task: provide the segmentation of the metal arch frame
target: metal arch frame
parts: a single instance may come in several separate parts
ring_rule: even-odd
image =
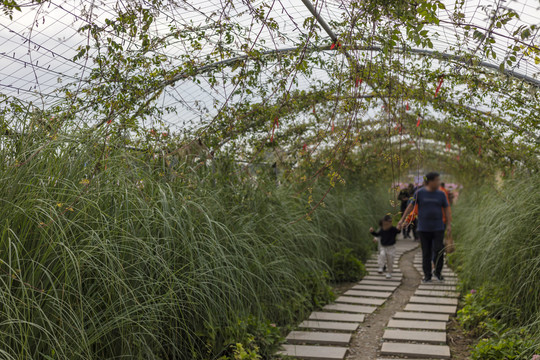
[[[202,73],[207,72],[220,66],[224,66],[249,59],[249,55],[244,55],[203,66],[191,73],[181,73],[168,80],[163,82],[161,86],[166,86],[171,85],[180,80]],[[413,53],[418,55],[450,61],[465,63],[471,62],[471,59],[467,59],[466,57],[429,50],[413,48],[406,49],[399,47],[395,47],[396,51]],[[540,80],[527,75],[506,69],[502,70],[499,66],[483,61],[476,61],[475,64],[524,81],[540,89]],[[337,36],[316,10],[310,0],[301,0],[335,44],[338,40]],[[345,55],[349,58],[351,57],[347,50],[368,51],[376,51],[380,52],[384,49],[379,46],[351,47],[343,45]],[[293,47],[262,52],[261,55],[268,56],[297,51],[300,47]],[[312,52],[331,50],[329,45],[324,47],[307,49]]]
[[[540,87],[540,81],[532,77],[509,70],[504,69],[502,72],[499,66],[482,61],[479,61],[478,65],[495,70],[504,74],[510,76],[523,80],[537,87]],[[466,63],[470,61],[470,60],[460,56],[421,49],[416,49],[412,48],[406,50],[416,54],[433,57],[436,55],[448,61],[458,61]],[[302,0],[303,3],[331,38],[333,42],[337,42],[337,37],[333,31],[316,10],[310,0]],[[372,46],[365,50],[381,51],[383,48],[376,46]],[[403,51],[403,48],[395,48],[399,51]]]
[[[250,59],[250,55],[243,55],[203,66],[190,73],[181,73],[168,80],[165,81],[160,85],[164,87],[172,85],[178,81],[183,80],[192,76],[208,72],[221,66],[225,66]],[[457,55],[437,52],[437,51],[413,48],[405,49],[396,46],[395,50],[447,61],[466,63],[471,62],[471,59],[467,59],[466,57]],[[533,77],[510,70],[505,69],[501,71],[500,66],[483,61],[474,61],[475,65],[493,70],[504,75],[521,80],[535,87],[540,88],[540,80]],[[262,56],[270,56],[298,51],[301,47],[290,47],[286,48],[266,51],[261,53]],[[366,51],[383,51],[382,46],[366,46],[358,47],[341,45],[345,50]],[[311,52],[326,51],[331,50],[329,45],[324,47],[313,47],[307,50]]]

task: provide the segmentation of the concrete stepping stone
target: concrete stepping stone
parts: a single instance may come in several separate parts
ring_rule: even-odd
[[[381,354],[384,356],[401,356],[425,358],[450,359],[450,348],[445,345],[412,344],[410,343],[400,343],[384,342],[381,349]]]
[[[352,332],[356,331],[359,325],[358,323],[339,322],[329,321],[306,320],[299,324],[299,328],[305,328],[321,330],[337,331]]]
[[[401,320],[391,319],[386,327],[390,328],[411,329],[434,330],[446,331],[446,322],[432,321],[407,320]]]
[[[330,304],[326,305],[323,309],[329,311],[335,311],[355,313],[369,314],[373,313],[376,309],[376,307],[360,305],[354,305],[339,303],[335,303],[337,304]]]
[[[348,349],[347,347],[316,346],[304,345],[298,345],[286,344],[282,346],[283,350],[277,353],[281,355],[296,357],[302,359],[325,360],[340,360],[344,359]]]
[[[352,296],[339,296],[335,301],[335,302],[340,303],[359,304],[368,305],[373,305],[378,306],[382,305],[385,301],[385,299],[373,298],[358,297]]]
[[[445,280],[441,282],[436,280],[434,276],[433,278],[433,281],[430,283],[428,284],[433,285],[443,286],[446,285],[457,285],[458,282],[457,278],[451,278],[445,277]]]
[[[422,284],[418,286],[418,290],[428,290],[447,291],[456,291],[456,286],[452,285],[436,285],[426,284]]]
[[[394,281],[401,281],[402,279],[402,275],[393,275],[391,279],[386,279],[385,274],[369,274],[371,275],[367,275],[362,279],[369,280],[375,280]]]
[[[313,312],[309,317],[310,320],[314,320],[319,321],[319,320],[326,321],[349,322],[356,323],[360,323],[364,321],[365,317],[364,315],[356,314],[345,314],[341,313],[323,312]]]
[[[372,274],[378,274],[378,267],[366,267],[366,270]],[[394,265],[393,273],[398,274],[402,274],[401,270],[399,270],[398,265]]]
[[[365,265],[366,270],[373,271],[377,272],[379,268],[378,265]],[[395,264],[394,262],[394,269],[396,272],[400,272],[399,268],[397,268],[395,267],[400,265],[399,264]]]
[[[365,285],[360,284],[353,286],[352,289],[357,290],[368,290],[386,292],[392,292],[398,287],[396,286],[387,286],[369,285]]]
[[[409,301],[411,303],[427,304],[432,305],[457,305],[458,303],[458,299],[456,298],[434,297],[412,296]]]
[[[372,262],[369,261],[365,263],[365,267],[368,268],[373,268],[378,269],[378,262],[375,260]],[[395,266],[399,266],[399,261],[396,261],[392,264]]]
[[[344,295],[352,296],[367,297],[383,298],[387,298],[391,296],[393,292],[385,292],[371,291],[353,290],[349,290],[344,293]]]
[[[365,266],[366,269],[371,269],[378,270],[378,264],[366,263]],[[399,266],[399,263],[398,262],[394,262],[393,265],[395,266]]]
[[[372,272],[368,272],[368,274],[364,278],[368,277],[372,277],[368,280],[383,280],[381,279],[392,281],[401,281],[402,279],[402,274],[403,273],[394,271],[391,278],[389,279],[386,278],[386,272],[379,274],[378,272],[374,271]]]
[[[415,295],[418,296],[439,297],[443,297],[458,298],[460,293],[449,291],[427,290],[416,290]]]
[[[456,313],[457,307],[457,306],[441,305],[437,305],[415,304],[407,304],[404,309],[406,311],[414,311],[430,313],[454,314]]]
[[[425,343],[446,343],[446,332],[421,331],[401,330],[385,330],[383,337],[384,340],[402,341],[406,342],[411,341]]]
[[[398,319],[421,320],[441,321],[445,322],[449,321],[449,315],[447,314],[421,313],[423,312],[396,312],[393,316],[393,318]]]
[[[402,283],[401,282],[400,280],[389,280],[383,279],[371,280],[367,279],[369,280],[362,280],[357,284],[362,285],[373,285],[392,286],[398,286]]]
[[[351,339],[352,334],[350,333],[317,332],[313,331],[292,331],[286,336],[287,343],[294,344],[313,344],[328,345],[347,346]]]

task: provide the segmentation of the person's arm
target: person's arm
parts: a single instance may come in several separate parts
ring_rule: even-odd
[[[450,206],[448,206],[444,208],[445,215],[446,219],[446,228],[447,232],[451,232],[451,222],[452,220]]]
[[[446,229],[450,234],[451,230],[451,222],[452,220],[450,206],[449,204],[447,195],[444,193],[443,199],[442,201],[442,205],[446,221]]]
[[[407,207],[403,214],[401,219],[398,223],[397,225],[397,229],[400,230],[403,228],[403,223],[404,225],[405,220],[408,216],[413,210],[415,205],[415,204],[414,200],[413,202],[410,202]]]
[[[369,230],[372,235],[375,236],[380,236],[380,230],[379,232],[375,232],[372,226]]]

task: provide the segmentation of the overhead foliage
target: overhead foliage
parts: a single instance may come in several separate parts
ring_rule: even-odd
[[[308,16],[291,31],[276,15],[278,5],[272,1],[227,1],[207,14],[200,13],[195,4],[154,1],[149,2],[127,1],[106,12],[86,7],[76,16],[81,24],[77,31],[88,40],[76,49],[73,61],[88,67],[78,80],[61,85],[56,91],[60,99],[49,106],[38,106],[7,95],[1,98],[0,118],[6,135],[14,136],[38,125],[48,135],[73,131],[104,131],[112,142],[116,139],[126,146],[170,152],[199,140],[213,155],[225,150],[244,161],[254,162],[274,151],[273,157],[291,165],[322,155],[325,166],[333,163],[341,169],[345,158],[372,149],[390,152],[389,162],[398,169],[405,171],[404,165],[423,167],[421,153],[436,151],[441,157],[452,158],[469,170],[488,164],[496,168],[522,166],[535,170],[538,166],[539,122],[538,81],[516,67],[525,62],[538,63],[539,48],[534,45],[537,24],[514,26],[511,33],[503,32],[522,15],[498,3],[478,9],[488,17],[488,28],[467,22],[465,0],[458,0],[449,8],[443,1],[353,1],[341,4],[339,19],[330,19],[328,27],[335,35],[334,40],[323,27],[325,7],[334,3],[312,2],[322,18]],[[212,92],[213,102],[186,103],[164,106],[161,100],[170,92],[202,83]],[[439,53],[433,46],[445,24],[453,28],[456,41],[450,45],[453,53]],[[34,1],[22,9],[14,1],[3,1],[2,8],[10,18],[19,11],[39,13],[46,2]],[[181,107],[200,114],[199,121],[177,119],[174,128],[159,120],[178,112]],[[175,8],[179,11],[199,12],[194,22],[168,18]],[[167,141],[156,141],[148,132],[168,134]],[[301,79],[312,79],[306,88]],[[289,9],[280,7],[281,12],[287,14]],[[293,45],[282,48],[280,42]]]

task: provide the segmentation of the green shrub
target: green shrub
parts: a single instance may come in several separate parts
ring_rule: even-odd
[[[333,277],[333,281],[338,282],[352,282],[361,280],[367,273],[364,264],[353,254],[353,250],[349,248],[346,248],[334,254],[333,256],[331,265]]]
[[[231,354],[222,356],[217,360],[258,360],[262,358],[259,352],[259,348],[255,343],[254,339],[249,339],[247,345],[247,346],[241,343],[237,343],[231,346],[230,349]]]
[[[477,290],[473,290],[468,294],[464,296],[464,302],[463,306],[458,312],[457,317],[458,321],[463,329],[469,336],[478,337],[492,334],[497,332],[500,326],[498,320],[494,318],[493,309],[496,309],[500,306],[497,302],[497,296],[493,296],[498,292],[494,289],[488,290],[484,288],[480,288]]]
[[[498,300],[497,291],[483,289],[473,290],[464,297],[464,306],[458,312],[457,319],[467,335],[481,339],[472,348],[471,355],[471,359],[476,360],[498,360],[525,359],[529,360],[535,352],[535,347],[540,348],[526,328],[516,328],[509,327],[495,317],[491,310],[499,307]]]
[[[493,337],[481,339],[473,348],[471,352],[471,360],[508,360],[517,359],[530,360],[535,353],[535,348],[540,349],[532,338],[524,330],[518,332],[506,333],[499,337]]]
[[[234,360],[245,359],[249,359],[270,358],[279,348],[284,339],[280,331],[277,326],[269,321],[262,321],[250,315],[247,319],[238,319],[238,321],[227,325],[221,330],[225,337],[224,342],[221,346],[226,349],[226,354],[219,358],[222,360],[230,359]],[[207,333],[216,333],[216,331],[210,331]]]

